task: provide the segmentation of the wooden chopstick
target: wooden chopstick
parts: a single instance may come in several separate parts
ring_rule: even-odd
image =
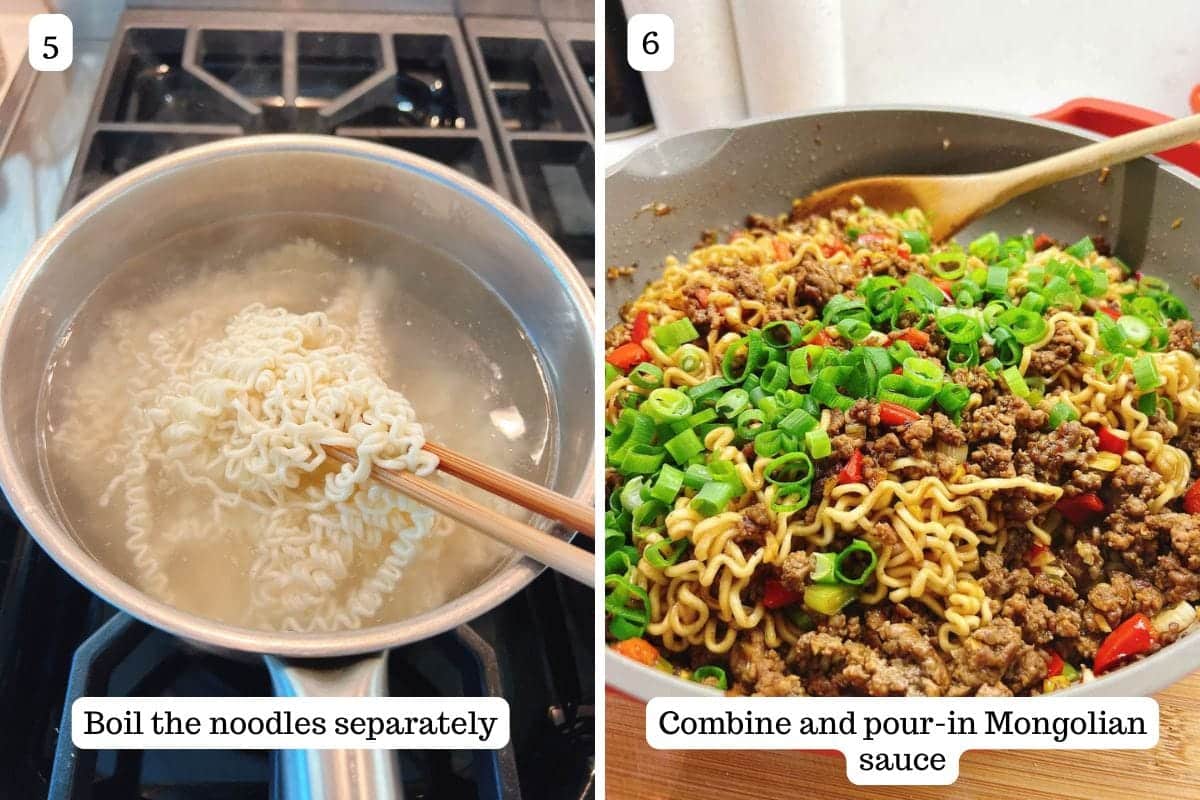
[[[562,523],[591,538],[595,539],[595,527],[593,509],[589,506],[525,479],[497,469],[438,444],[427,442],[424,449],[438,456],[440,470],[530,510],[542,516]]]
[[[472,501],[457,495],[433,482],[409,472],[384,469],[372,464],[371,476],[376,480],[449,517],[478,530],[571,578],[590,587],[594,587],[594,560],[591,554],[549,534],[512,519]],[[357,455],[345,447],[325,445],[324,450],[332,458],[345,463],[357,463]]]

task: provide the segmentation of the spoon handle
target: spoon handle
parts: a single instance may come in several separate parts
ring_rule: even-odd
[[[1035,189],[1112,165],[1122,163],[1142,156],[1200,140],[1200,113],[1075,149],[1044,159],[1012,168],[996,174],[997,181],[1003,183],[1002,202]]]

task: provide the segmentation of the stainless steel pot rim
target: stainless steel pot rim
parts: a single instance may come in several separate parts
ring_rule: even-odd
[[[1108,138],[1078,127],[1007,112],[963,107],[928,105],[862,105],[813,109],[799,114],[783,114],[752,118],[722,127],[682,133],[642,145],[606,171],[606,179],[618,176],[637,160],[660,146],[692,136],[733,136],[740,130],[786,120],[874,112],[924,112],[970,116],[1014,122],[1069,133],[1095,142]],[[1200,667],[1200,629],[1193,632],[1149,657],[1120,668],[1085,684],[1077,684],[1054,696],[1121,696],[1146,695],[1159,691]],[[606,647],[604,660],[606,685],[642,700],[660,696],[722,696],[721,692],[710,687],[682,679],[624,657]],[[1155,156],[1146,156],[1161,169],[1200,191],[1200,177]],[[655,180],[653,176],[639,176],[639,188],[644,188],[651,202]]]
[[[529,558],[516,559],[496,571],[475,588],[444,605],[408,619],[354,630],[302,633],[261,631],[219,622],[180,610],[148,596],[104,567],[34,499],[34,493],[11,458],[0,456],[0,487],[23,525],[62,568],[86,587],[119,608],[149,624],[208,647],[297,658],[340,657],[382,650],[432,637],[480,616],[527,585],[545,567]],[[379,144],[331,136],[284,134],[242,137],[194,146],[156,159],[115,178],[68,211],[35,246],[6,286],[0,306],[0,350],[8,347],[20,298],[33,277],[71,230],[108,201],[167,172],[234,155],[297,151],[367,158],[438,183],[458,193],[498,217],[523,240],[562,285],[590,331],[594,326],[593,300],[580,274],[554,241],[516,207],[485,186],[442,165],[419,156]],[[580,501],[589,502],[593,491],[594,453],[572,494]],[[37,531],[53,530],[56,535],[40,536]]]

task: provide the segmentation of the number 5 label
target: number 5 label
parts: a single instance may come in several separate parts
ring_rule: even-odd
[[[71,21],[65,14],[38,14],[31,18],[28,30],[28,57],[30,65],[37,71],[64,71],[71,65],[73,58],[73,26]]]
[[[627,30],[627,59],[630,67],[639,72],[650,72],[665,71],[672,66],[674,59],[674,26],[672,18],[666,14],[652,13],[634,14],[628,21]]]

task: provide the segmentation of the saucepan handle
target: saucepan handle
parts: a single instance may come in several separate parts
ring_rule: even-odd
[[[282,800],[402,800],[403,793],[397,761],[392,750],[278,750],[273,796]],[[265,658],[276,695],[286,697],[383,697],[387,695],[387,652],[380,653],[334,666],[305,661],[293,662],[271,656]]]

